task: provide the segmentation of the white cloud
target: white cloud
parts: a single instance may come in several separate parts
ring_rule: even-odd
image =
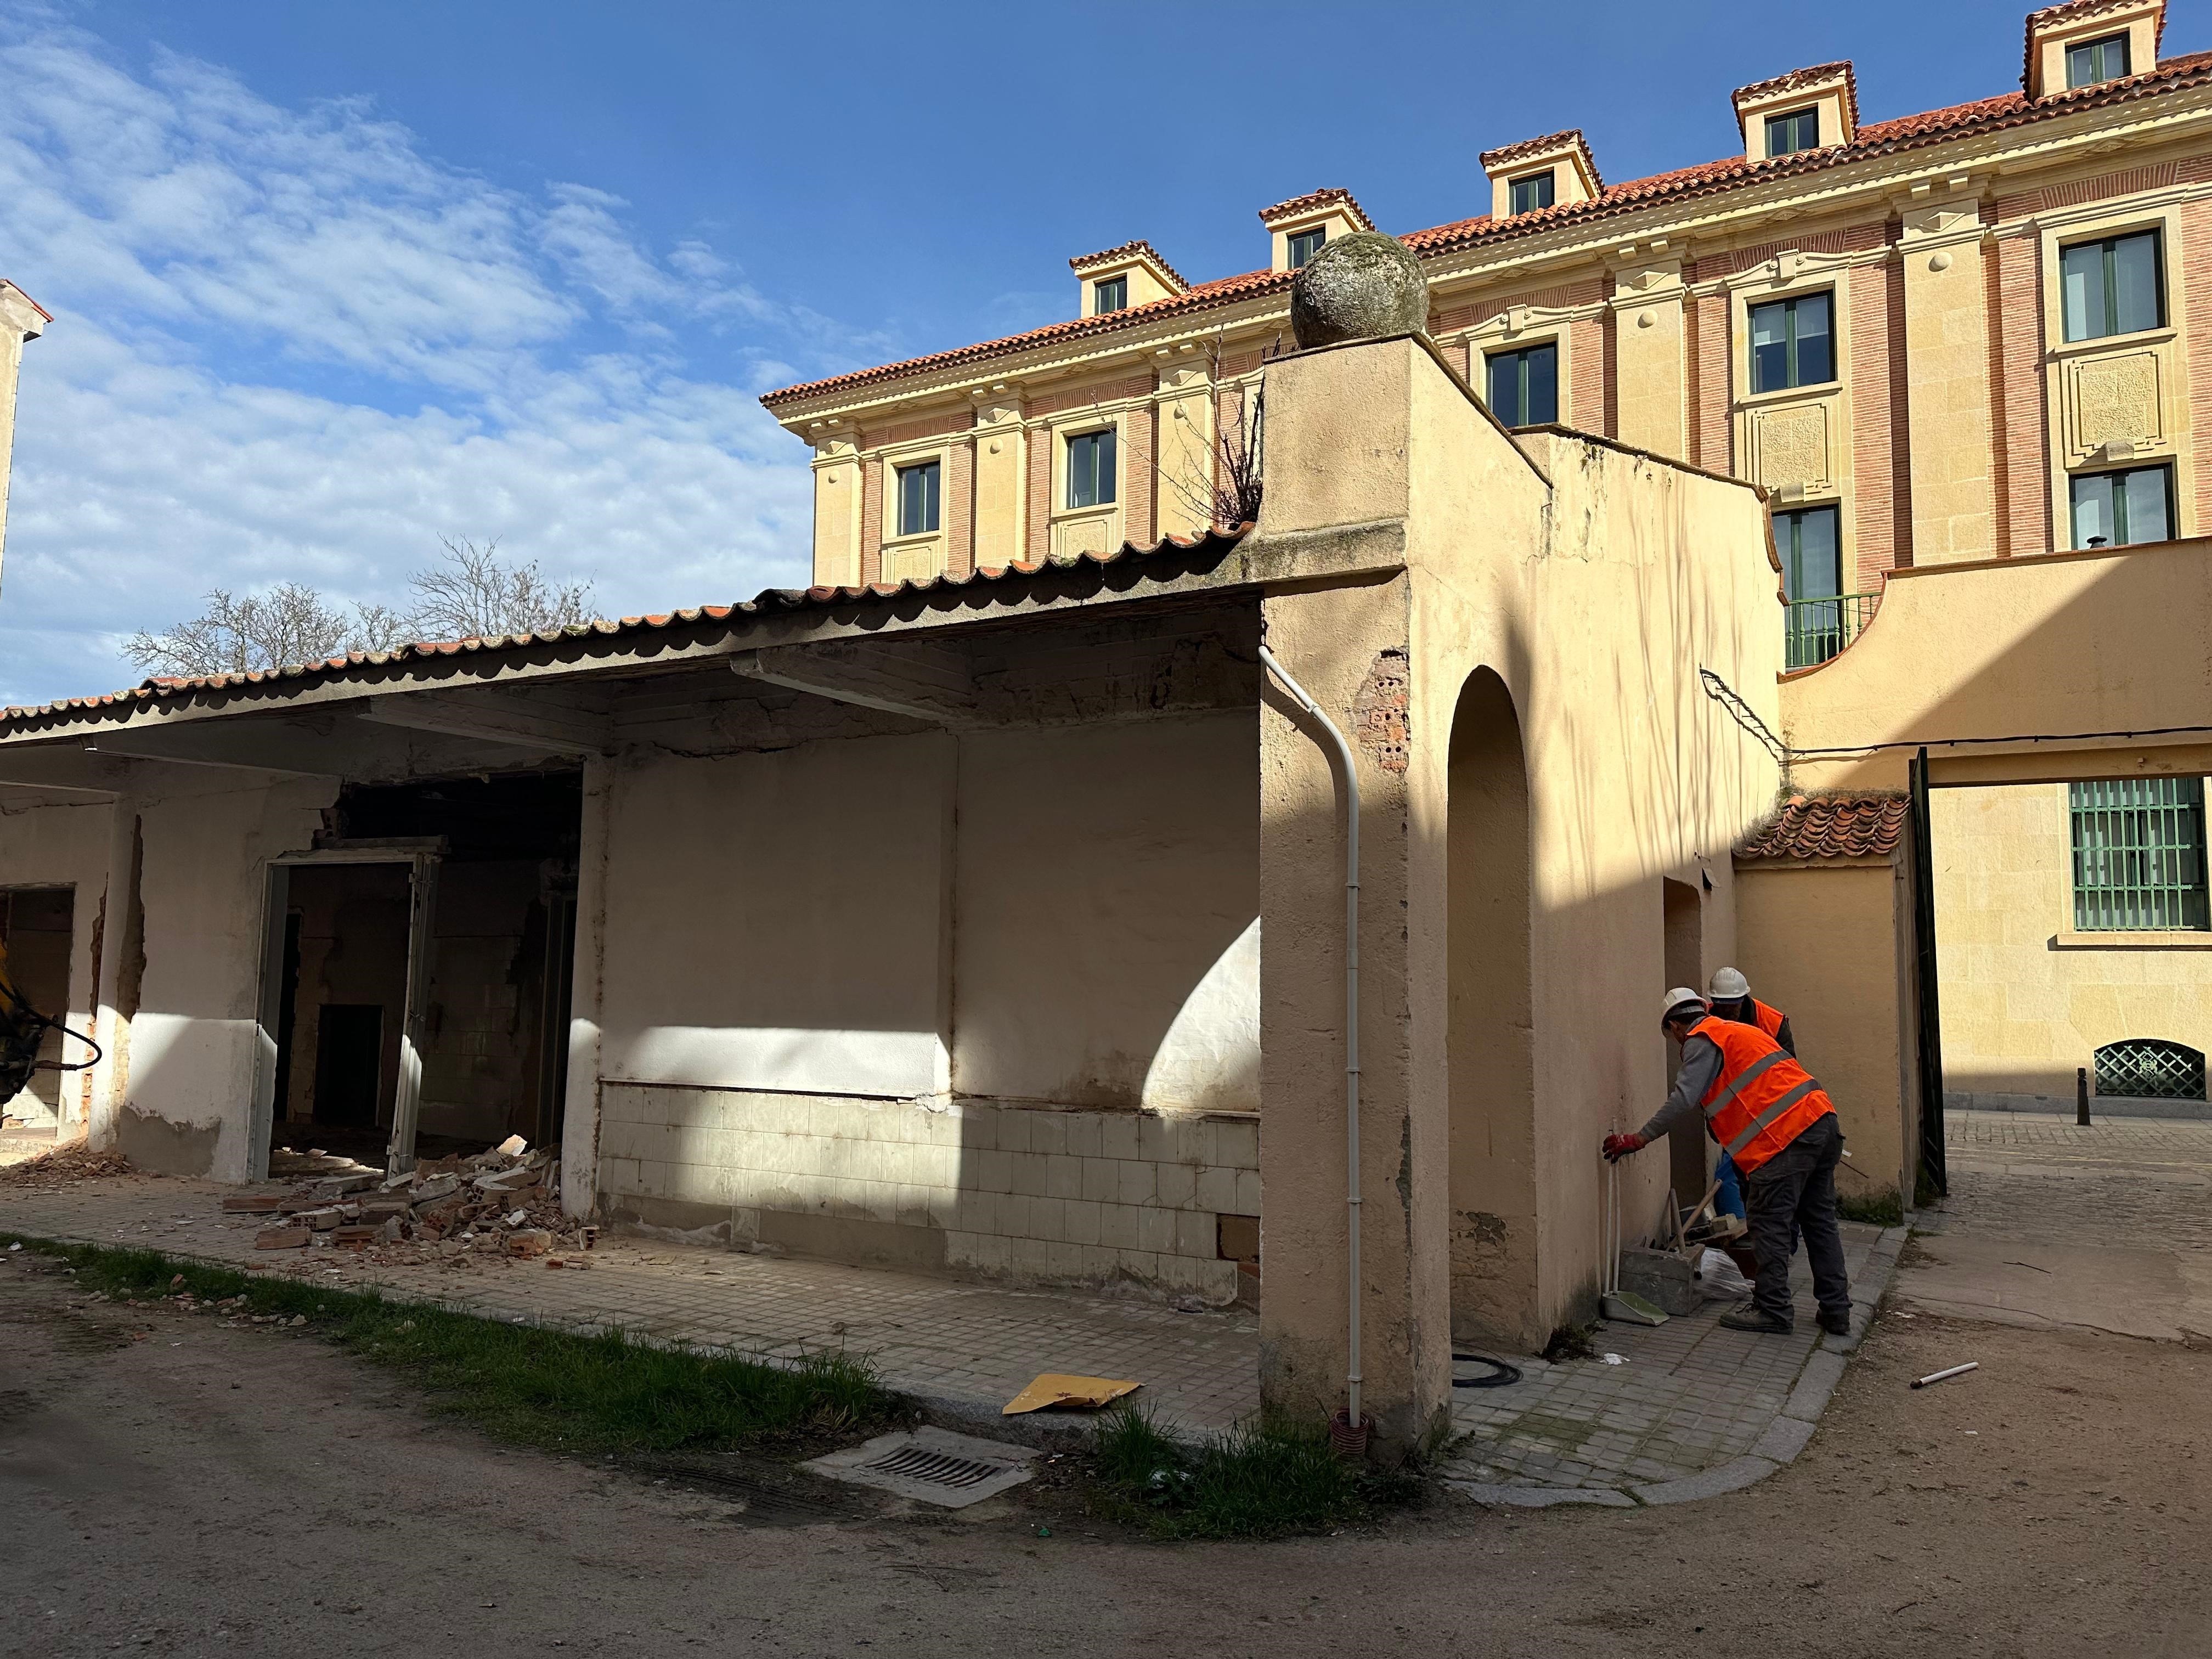
[[[808,310],[759,295],[732,259],[700,240],[657,253],[627,226],[621,199],[582,183],[517,193],[422,153],[413,135],[352,100],[293,111],[267,102],[218,67],[163,54],[134,75],[94,38],[0,3],[0,270],[57,314],[51,331],[26,349],[0,620],[0,702],[41,701],[127,682],[118,640],[192,614],[205,591],[302,579],[345,599],[393,597],[446,534],[493,537],[556,574],[594,574],[601,606],[620,613],[729,599],[804,580],[809,506],[805,453],[754,402],[757,390],[792,374],[833,372],[884,348]],[[687,343],[749,366],[744,386],[708,384],[686,368]]]

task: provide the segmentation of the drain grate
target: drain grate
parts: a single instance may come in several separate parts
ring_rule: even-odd
[[[861,1466],[869,1472],[964,1490],[1006,1472],[1006,1466],[928,1450],[918,1446],[907,1446],[885,1457]]]
[[[862,1445],[809,1462],[802,1467],[832,1479],[873,1487],[939,1507],[961,1508],[989,1498],[1030,1478],[1033,1450],[926,1427],[911,1431],[879,1437]]]

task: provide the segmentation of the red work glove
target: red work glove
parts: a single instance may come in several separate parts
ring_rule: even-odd
[[[1615,1162],[1624,1157],[1639,1151],[1648,1144],[1644,1137],[1638,1133],[1631,1133],[1608,1135],[1602,1144],[1601,1151],[1607,1162]]]

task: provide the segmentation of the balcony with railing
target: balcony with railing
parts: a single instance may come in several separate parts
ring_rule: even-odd
[[[1834,658],[1861,633],[1877,609],[1881,596],[1877,592],[1827,596],[1785,603],[1785,667],[1794,671],[1815,665]]]

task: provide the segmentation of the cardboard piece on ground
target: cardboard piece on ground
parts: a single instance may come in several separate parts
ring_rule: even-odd
[[[1139,1382],[1064,1374],[1041,1373],[1002,1409],[1002,1415],[1020,1414],[1056,1406],[1101,1407],[1142,1386]]]

